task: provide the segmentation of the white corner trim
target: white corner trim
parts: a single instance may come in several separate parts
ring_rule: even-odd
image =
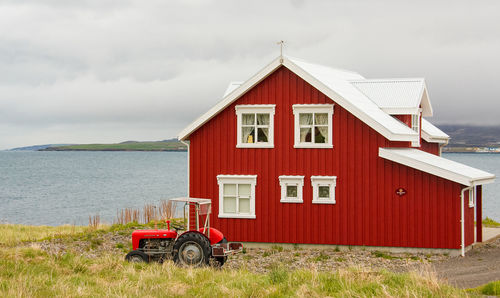
[[[274,126],[275,104],[268,104],[264,105],[239,105],[235,106],[235,108],[237,119],[237,137],[236,148],[274,148]],[[268,142],[242,143],[242,113],[263,114],[269,114],[269,121]]]
[[[294,148],[333,148],[333,124],[334,104],[294,104],[292,106],[294,117]],[[299,119],[301,113],[324,113],[328,114],[328,136],[327,134],[328,142],[326,143],[300,143],[300,128]]]
[[[313,197],[312,204],[336,204],[335,192],[336,188],[336,184],[337,176],[311,176],[311,185],[313,189]],[[319,186],[329,186],[330,199],[319,198]]]
[[[279,176],[279,181],[281,189],[281,195],[280,202],[283,203],[303,203],[303,194],[304,176],[293,176],[281,175],[283,176]],[[287,186],[289,185],[293,186],[291,185],[297,186],[297,197],[296,199],[288,198],[287,195]]]

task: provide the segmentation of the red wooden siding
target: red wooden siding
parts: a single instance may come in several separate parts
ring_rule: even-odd
[[[460,248],[460,185],[440,178],[378,157],[378,147],[408,147],[410,142],[391,142],[335,103],[333,118],[333,149],[294,149],[294,122],[292,104],[333,103],[330,99],[287,69],[282,67],[268,77],[190,136],[190,197],[212,198],[213,207],[212,225],[223,232],[229,241],[355,245],[442,248]],[[236,149],[236,121],[235,104],[276,104],[274,123],[274,149]],[[256,219],[223,219],[217,217],[219,206],[217,174],[257,175],[256,196]],[[336,201],[335,205],[312,204],[311,175],[326,175],[337,176]],[[280,203],[280,188],[278,179],[279,175],[304,175],[303,204]],[[395,193],[398,187],[406,188],[407,194],[400,197]]]
[[[421,139],[421,145],[420,149],[426,152],[436,155],[440,156],[440,144],[438,143],[430,143],[426,141],[423,139]]]

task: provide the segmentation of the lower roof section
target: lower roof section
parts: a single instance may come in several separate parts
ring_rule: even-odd
[[[383,158],[430,174],[468,186],[480,185],[494,182],[495,179],[495,175],[451,160],[446,159],[442,157],[422,151],[422,150],[410,148],[379,148],[379,156]]]

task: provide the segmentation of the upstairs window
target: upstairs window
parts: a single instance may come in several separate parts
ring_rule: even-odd
[[[413,130],[419,134],[420,134],[420,112],[419,114],[413,115],[411,115],[411,126],[412,130]],[[412,142],[411,146],[414,147],[420,147],[420,138],[419,136],[419,141],[415,142]]]
[[[236,105],[237,123],[237,148],[274,148],[274,121],[275,105]]]
[[[252,219],[256,218],[255,213],[255,197],[256,175],[218,175],[217,177],[219,188],[219,211],[218,218],[243,218]]]
[[[320,104],[314,105],[293,105],[294,121],[294,148],[332,148],[332,127],[333,105],[329,104]]]

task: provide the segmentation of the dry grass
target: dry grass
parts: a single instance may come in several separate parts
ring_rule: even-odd
[[[100,219],[100,215],[96,214],[98,215],[90,216],[89,217],[89,226],[91,229],[96,230],[100,225],[101,224]]]
[[[173,211],[171,206],[167,200],[162,200],[158,206],[151,204],[147,204],[141,209],[126,208],[118,211],[114,223],[124,225],[135,222],[141,224],[147,224],[154,221],[169,219],[173,217]]]
[[[208,268],[180,268],[169,262],[162,264],[131,264],[123,261],[122,256],[108,255],[95,259],[90,259],[70,254],[52,256],[35,247],[30,248],[12,248],[0,250],[0,296],[10,297],[27,296],[31,297],[62,296],[123,297],[143,295],[151,297],[163,296],[238,297],[297,296],[320,297],[328,296],[345,297],[467,297],[466,292],[439,283],[434,276],[423,276],[417,273],[398,274],[385,271],[374,271],[352,268],[326,273],[317,271],[313,269],[293,271],[277,264],[268,274],[258,274],[243,270],[232,270]]]
[[[0,227],[0,245],[15,245],[25,241],[35,241],[48,238],[74,234],[85,232],[90,228],[82,226],[66,225],[53,227],[51,226],[32,226],[8,224],[2,224]]]
[[[473,295],[440,283],[432,272],[428,271],[401,274],[384,271],[356,268],[342,269],[330,272],[318,272],[313,265],[308,269],[292,270],[281,264],[274,264],[267,273],[253,273],[244,269],[180,268],[169,262],[162,264],[131,264],[124,261],[123,256],[106,254],[99,257],[89,258],[69,252],[51,255],[44,251],[36,243],[30,247],[0,247],[0,297],[60,297],[88,296],[97,297],[166,296],[181,296],[185,297],[198,296],[205,297],[234,296],[238,297],[297,296],[322,297],[327,296],[342,297],[463,297]],[[87,227],[64,226],[58,227],[42,227],[11,225],[0,225],[0,233],[3,243],[14,244],[24,240],[35,240],[50,237],[64,237],[69,241],[83,233],[91,239],[102,233]],[[104,231],[118,229],[118,225],[110,227],[100,227]]]

